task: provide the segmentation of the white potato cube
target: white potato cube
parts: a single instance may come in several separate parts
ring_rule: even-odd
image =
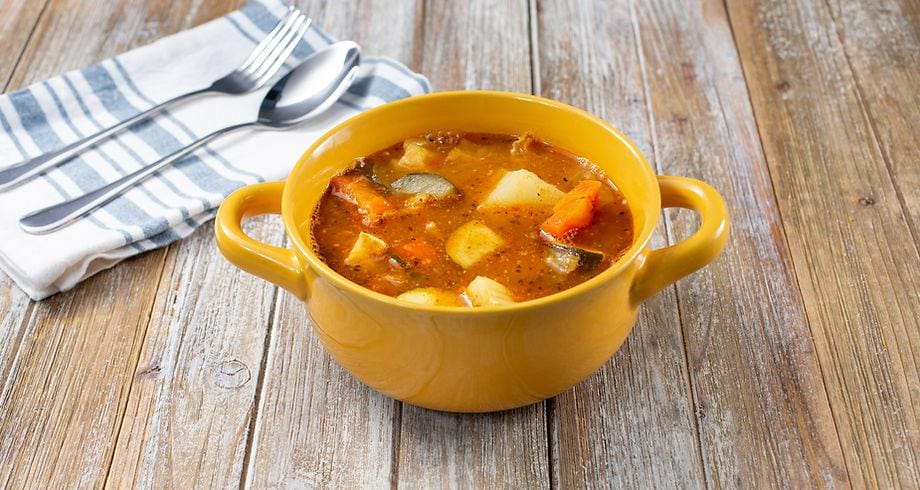
[[[422,170],[434,168],[440,163],[443,158],[442,154],[425,146],[424,140],[406,140],[403,145],[404,149],[404,153],[397,163],[398,166],[410,170]]]
[[[458,306],[462,305],[457,294],[452,292],[437,288],[428,287],[416,288],[405,292],[397,296],[397,299],[417,304],[447,306]]]
[[[448,237],[445,246],[448,256],[455,262],[465,268],[470,267],[488,255],[493,253],[505,245],[505,240],[483,223],[471,221],[458,228]]]
[[[507,172],[499,181],[483,202],[479,205],[479,209],[510,207],[524,205],[542,205],[551,206],[555,204],[563,197],[564,193],[554,186],[542,180],[535,174],[527,170],[521,169]]]
[[[489,278],[481,276],[477,276],[467,287],[464,293],[466,300],[473,306],[501,305],[515,303],[513,296],[509,289],[500,283]]]
[[[361,232],[345,260],[346,265],[352,266],[365,264],[376,261],[383,257],[389,247],[383,240],[371,234],[365,232]]]

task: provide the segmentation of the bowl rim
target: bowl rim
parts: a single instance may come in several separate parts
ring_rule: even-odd
[[[324,278],[340,288],[365,298],[399,308],[421,312],[466,316],[487,315],[516,312],[533,309],[563,301],[593,289],[614,278],[633,264],[647,248],[658,221],[655,217],[661,213],[660,189],[657,184],[657,177],[654,169],[632,141],[610,123],[586,111],[564,103],[535,95],[513,92],[486,90],[457,90],[432,93],[408,97],[381,105],[355,115],[329,129],[304,151],[285,180],[281,201],[281,213],[285,231],[301,260],[301,266]],[[511,304],[470,307],[466,306],[441,306],[410,303],[372,290],[351,281],[328,266],[303,239],[293,216],[294,183],[307,166],[311,156],[318,148],[357,120],[374,117],[377,113],[389,110],[394,106],[415,104],[457,97],[483,97],[510,98],[560,109],[593,122],[624,144],[639,162],[645,178],[653,183],[650,198],[655,206],[654,216],[649,216],[642,231],[623,255],[609,267],[597,275],[570,288],[545,296]]]

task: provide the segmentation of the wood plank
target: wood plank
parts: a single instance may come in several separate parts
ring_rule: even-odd
[[[0,9],[5,15],[0,18],[0,46],[5,46],[0,55],[0,91],[7,92],[9,79],[37,22],[46,2],[39,2],[23,0],[0,0]],[[22,337],[26,330],[20,327],[31,310],[31,304],[28,296],[17,287],[10,278],[0,273],[0,379],[8,381],[16,358],[16,351],[21,344]],[[0,407],[4,407],[9,396],[10,384],[0,385]]]
[[[810,349],[808,328],[781,234],[774,236],[781,225],[725,13],[714,1],[696,9],[679,2],[660,1],[612,6],[600,3],[571,18],[575,25],[552,29],[553,19],[575,6],[543,9],[539,31],[543,92],[582,105],[615,123],[638,143],[662,173],[693,176],[711,182],[723,193],[735,218],[734,237],[720,260],[678,284],[678,304],[673,303],[673,288],[643,306],[643,320],[602,375],[558,400],[555,408],[560,484],[567,487],[588,477],[636,486],[652,480],[661,485],[701,485],[700,455],[708,485],[722,486],[748,482],[822,482],[828,474],[839,480],[845,473],[814,353]],[[666,213],[671,240],[691,234],[696,221],[682,213]],[[579,440],[586,425],[589,433],[618,434],[603,446]],[[750,269],[752,264],[770,264],[754,277],[736,278],[736,271]],[[612,87],[610,95],[582,96],[601,83]],[[765,387],[757,399],[751,398],[748,386]],[[774,345],[778,353],[763,350],[761,345]],[[765,305],[752,313],[749,304]],[[693,397],[686,392],[688,375]],[[696,430],[703,445],[697,449]],[[592,23],[604,17],[604,25]]]
[[[399,404],[361,384],[332,360],[313,333],[313,327],[300,301],[283,291],[277,304],[254,418],[251,449],[244,472],[245,484],[256,488],[285,486],[302,487],[381,487],[390,485],[395,466],[395,447],[398,442]],[[422,4],[411,0],[399,2],[378,0],[369,2],[357,10],[341,3],[298,2],[302,9],[310,14],[323,29],[334,37],[354,40],[364,47],[364,54],[394,56],[404,63],[411,63]]]
[[[585,486],[589,482],[606,482],[623,487],[659,486],[700,487],[705,482],[697,437],[677,302],[673,287],[650,299],[644,306],[636,326],[622,348],[597,374],[555,399],[551,414],[554,469],[554,483],[561,488]],[[642,61],[629,6],[624,2],[612,6],[607,2],[539,2],[537,21],[541,95],[581,107],[611,122],[628,135],[653,162],[655,157],[643,78]],[[665,245],[665,227],[661,225],[652,242],[656,248]]]
[[[106,484],[113,488],[167,486],[185,488],[201,485],[212,488],[239,486],[262,357],[277,290],[271,283],[240,272],[215,250],[213,226],[205,225],[188,238],[170,248],[136,371],[131,380],[130,393]],[[259,218],[246,224],[247,233],[265,242],[280,245],[284,235],[280,219]]]
[[[679,283],[677,288],[689,359],[704,458],[710,485],[726,486],[744,482],[783,482],[792,486],[839,486],[847,483],[845,467],[800,294],[796,287],[788,246],[781,233],[782,225],[728,20],[721,1],[704,2],[700,8],[689,8],[680,2],[662,1],[637,5],[656,138],[656,157],[663,173],[688,175],[709,181],[723,192],[734,219],[733,236],[726,254],[710,268]],[[696,227],[694,218],[680,214],[670,222],[672,236],[688,236]],[[757,387],[754,397],[749,387]]]
[[[504,413],[471,415],[445,414],[402,404],[398,477],[399,484],[412,487],[531,488],[549,486],[549,467],[547,443],[545,404],[541,403]],[[475,1],[471,2],[430,2],[426,4],[422,51],[420,55],[420,67],[438,90],[474,88],[531,92],[530,35],[528,23],[528,7],[526,2]]]
[[[905,215],[913,211],[903,208],[861,92],[828,4],[820,1],[781,1],[755,4],[729,1],[728,9],[786,232],[850,478],[854,486],[913,486],[920,478],[920,410],[916,403],[920,352],[911,338],[920,328],[920,259]],[[863,27],[862,40],[872,46],[892,46],[883,25]],[[899,87],[891,91],[901,97],[916,87]],[[903,67],[905,73],[916,72],[917,65]],[[903,77],[890,80],[891,85],[905,83]],[[884,97],[885,91],[867,96]]]
[[[6,87],[13,72],[40,16],[49,0],[0,0],[0,12],[4,12],[0,19],[0,45],[3,49],[0,53],[0,83],[5,91]]]
[[[23,332],[13,368],[2,382],[9,388],[0,418],[0,478],[5,487],[20,487],[26,484],[52,488],[98,484],[103,479],[127,394],[128,380],[132,377],[152,305],[151,287],[159,278],[164,256],[163,251],[155,251],[140,258],[127,261],[114,270],[89,279],[82,287],[35,304],[32,315],[19,328]]]
[[[920,167],[917,163],[920,156],[920,112],[915,109],[920,106],[920,50],[920,3],[909,0],[889,0],[877,2],[857,2],[830,0],[828,4],[849,65],[852,70],[859,100],[870,119],[870,126],[892,178],[892,182],[910,225],[915,242],[920,242]]]
[[[0,478],[8,486],[30,485],[52,487],[100,485],[106,475],[137,363],[167,251],[159,250],[128,261],[87,281],[73,290],[35,304],[31,314],[9,331],[18,343],[11,365],[4,360],[4,401],[0,418]],[[126,1],[94,4],[72,0],[53,0],[40,20],[9,85],[18,88],[70,69],[81,67],[190,26],[196,19],[196,5],[170,7]]]

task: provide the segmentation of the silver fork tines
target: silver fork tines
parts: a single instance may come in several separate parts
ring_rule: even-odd
[[[182,94],[138,114],[113,126],[69,144],[63,148],[40,155],[14,166],[0,170],[0,191],[12,187],[68,160],[100,141],[161,111],[164,107],[182,100],[207,93],[220,93],[234,95],[248,93],[265,85],[280,69],[299,43],[311,23],[310,19],[291,5],[285,14],[263,40],[256,45],[248,57],[239,67],[205,88],[188,93]]]
[[[253,50],[237,71],[245,75],[255,84],[262,85],[266,80],[260,82],[260,78],[267,74],[269,79],[274,75],[290,54],[296,47],[312,21],[294,7],[290,6],[287,13],[269,33]]]
[[[276,73],[294,50],[311,24],[311,20],[302,15],[296,25],[272,51],[268,58],[269,62],[263,63],[262,67],[255,72],[256,84],[261,85],[267,83]]]

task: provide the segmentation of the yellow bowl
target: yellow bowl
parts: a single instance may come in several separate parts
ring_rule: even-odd
[[[682,177],[657,176],[633,143],[611,125],[583,111],[555,101],[524,94],[482,91],[458,91],[432,94],[401,100],[364,112],[328,131],[305,152],[285,182],[262,183],[237,190],[221,205],[216,221],[216,241],[224,256],[240,268],[279,285],[304,301],[318,335],[336,361],[367,385],[399,400],[433,409],[463,412],[481,412],[509,409],[546,399],[574,386],[603,365],[622,344],[634,324],[639,304],[652,294],[712,261],[725,246],[729,230],[728,214],[721,196],[706,183]],[[426,306],[405,303],[354,284],[329,268],[314,252],[309,227],[313,211],[330,178],[359,158],[413,135],[440,129],[512,134],[530,131],[542,140],[585,157],[603,168],[626,197],[634,217],[635,242],[618,262],[589,281],[553,295],[508,306],[470,308]],[[647,247],[663,206],[694,209],[701,217],[700,228],[688,240],[654,251]],[[251,215],[280,212],[294,249],[277,248],[251,239],[241,231],[241,221]]]

